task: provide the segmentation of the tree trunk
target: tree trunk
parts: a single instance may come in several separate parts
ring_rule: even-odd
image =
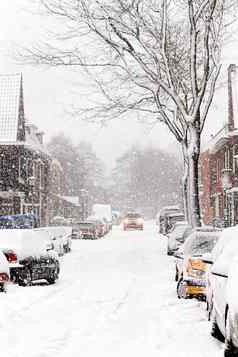
[[[188,204],[189,206],[188,198],[189,194],[188,189],[189,189],[188,185],[189,183],[189,179],[188,174],[189,176],[188,164],[186,163],[184,163],[184,173],[182,179],[182,187],[184,210],[185,220],[189,222],[191,221],[189,213],[189,209]]]
[[[189,195],[189,174],[188,159],[187,155],[188,151],[187,143],[186,142],[182,142],[181,144],[182,146],[183,162],[184,166],[184,170],[182,180],[182,188],[183,200],[184,210],[185,220],[189,222],[191,221],[189,211],[190,213],[189,206],[189,199],[188,201]]]
[[[188,161],[189,171],[189,194],[190,222],[193,227],[201,226],[200,204],[199,199],[199,165],[200,143],[200,134],[196,127],[191,127],[190,130],[191,138],[190,136],[190,141],[188,149],[188,157],[189,163]]]

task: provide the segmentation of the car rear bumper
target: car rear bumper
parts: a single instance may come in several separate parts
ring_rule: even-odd
[[[82,239],[94,239],[95,237],[95,235],[93,234],[82,234]]]

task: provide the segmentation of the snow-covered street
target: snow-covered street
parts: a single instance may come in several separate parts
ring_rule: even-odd
[[[95,356],[112,357],[142,356],[211,357],[222,357],[222,345],[209,335],[209,324],[206,320],[205,304],[194,300],[181,301],[177,299],[175,290],[173,258],[167,256],[165,252],[166,239],[157,234],[153,223],[147,223],[143,232],[131,231],[125,232],[119,227],[114,227],[112,233],[99,241],[81,240],[73,241],[72,252],[62,258],[60,278],[54,286],[43,286],[21,287],[10,285],[7,294],[0,294],[0,329],[1,349],[6,357],[91,357]]]

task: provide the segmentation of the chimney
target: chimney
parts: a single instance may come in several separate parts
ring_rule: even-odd
[[[237,66],[234,64],[230,64],[228,68],[228,127],[229,131],[233,131],[235,128],[234,108],[234,97],[235,93],[233,93],[233,82],[234,76],[236,76],[237,71]]]

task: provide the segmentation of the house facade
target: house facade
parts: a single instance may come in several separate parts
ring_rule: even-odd
[[[43,142],[43,133],[34,125],[26,122],[24,112],[23,85],[21,73],[12,75],[1,75],[0,78],[0,215],[16,214],[21,213],[34,213],[41,225],[46,224],[48,219],[47,214],[47,199],[49,192],[49,185],[48,183],[51,158],[44,147]]]
[[[203,221],[206,224],[213,224],[226,226],[230,226],[238,224],[238,112],[237,91],[238,67],[234,65],[230,65],[228,69],[228,118],[227,122],[221,130],[212,137],[206,148],[201,154],[200,160],[201,178],[202,187],[200,196]]]

